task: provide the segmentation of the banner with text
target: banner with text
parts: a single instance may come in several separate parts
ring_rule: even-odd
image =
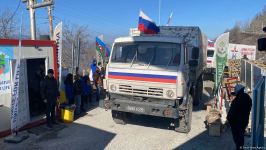
[[[19,113],[18,111],[19,95],[19,91],[20,73],[20,65],[21,47],[21,41],[19,41],[19,55],[17,59],[16,57],[16,64],[15,66],[12,86],[11,103],[11,131],[14,132],[18,131],[19,127],[20,127],[18,123],[18,117]]]
[[[58,73],[59,81],[59,90],[64,90],[64,84],[62,84],[62,37],[63,39],[62,35],[63,36],[62,32],[63,30],[63,25],[61,21],[55,28],[53,38],[54,41],[56,41],[57,49],[57,57],[58,69],[59,75]]]
[[[216,55],[216,72],[215,89],[217,92],[217,89],[220,83],[222,75],[223,75],[224,68],[226,64],[227,60],[227,56],[229,45],[229,32],[228,32],[219,36],[215,42],[214,47],[215,47]]]

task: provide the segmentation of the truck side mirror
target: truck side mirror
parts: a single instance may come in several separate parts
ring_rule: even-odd
[[[191,60],[190,59],[189,64],[190,67],[194,67],[198,66],[198,60]]]
[[[263,31],[266,32],[266,25],[264,28],[263,26]]]
[[[199,48],[197,47],[193,47],[192,49],[192,53],[191,58],[194,59],[199,59]]]
[[[266,51],[266,38],[264,37],[259,39],[258,40],[258,50],[261,51]],[[266,25],[263,29],[264,32],[266,32]]]
[[[258,50],[261,51],[266,51],[266,38],[262,38],[258,39]]]

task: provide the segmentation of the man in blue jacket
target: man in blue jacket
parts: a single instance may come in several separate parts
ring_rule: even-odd
[[[82,79],[82,84],[83,90],[81,100],[81,109],[82,111],[86,111],[88,105],[88,101],[91,102],[91,97],[92,89],[89,78],[86,74]]]

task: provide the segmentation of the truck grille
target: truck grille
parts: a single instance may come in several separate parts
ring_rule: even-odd
[[[149,96],[162,97],[163,95],[163,89],[159,88],[154,88],[150,87],[147,89],[145,89],[135,88],[130,85],[119,85],[119,92],[123,93],[134,94],[144,96]]]

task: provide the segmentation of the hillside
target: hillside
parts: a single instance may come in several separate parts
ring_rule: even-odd
[[[262,28],[266,26],[266,5],[263,10],[260,12],[253,18],[249,21],[242,23],[237,22],[235,26],[232,29],[228,30],[226,30],[230,32],[230,43],[244,44],[251,45],[257,45],[257,39],[261,37],[266,37],[266,32],[265,34],[262,30]],[[262,52],[258,52],[257,54],[257,58],[260,58],[266,55]]]

